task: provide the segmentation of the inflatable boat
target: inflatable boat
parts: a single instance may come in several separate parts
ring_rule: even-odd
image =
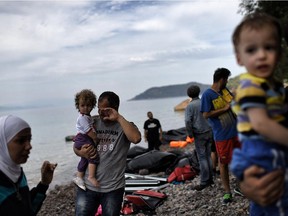
[[[177,156],[177,155],[174,154],[169,152],[164,152],[156,150],[153,150],[137,156],[131,159],[127,164],[127,172],[135,173],[142,169],[148,169],[150,173],[151,172],[159,172],[164,171],[176,160]]]

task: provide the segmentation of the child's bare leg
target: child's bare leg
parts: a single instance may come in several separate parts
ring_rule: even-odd
[[[89,163],[88,168],[89,173],[88,178],[88,179],[95,187],[99,187],[100,185],[98,181],[95,176],[97,166],[96,168],[96,164]]]
[[[76,175],[78,177],[82,179],[84,178],[85,172],[82,172],[78,171]]]

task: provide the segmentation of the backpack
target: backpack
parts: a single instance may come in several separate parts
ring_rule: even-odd
[[[193,168],[193,167],[189,165],[186,165],[182,167],[176,167],[173,172],[169,175],[167,181],[170,183],[174,181],[181,182],[185,181],[186,180],[192,180],[197,174],[198,176],[198,171]]]

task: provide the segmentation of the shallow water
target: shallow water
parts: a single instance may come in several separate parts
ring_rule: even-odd
[[[76,171],[76,167],[79,159],[73,152],[73,143],[64,141],[67,135],[73,135],[75,132],[75,124],[78,114],[73,104],[59,106],[35,108],[31,109],[24,109],[0,111],[0,115],[14,114],[26,120],[30,125],[32,129],[32,149],[27,163],[23,165],[24,170],[28,179],[29,185],[34,186],[40,179],[40,168],[44,160],[48,160],[54,163],[58,163],[58,167],[55,171],[52,187],[57,184],[63,184],[71,181]],[[175,106],[187,98],[185,97],[175,97],[177,98],[172,98],[132,101],[121,101],[119,112],[128,120],[133,122],[137,125],[143,136],[143,125],[147,117],[146,115],[147,111],[152,111],[155,118],[159,119],[164,131],[184,127],[184,112],[174,112],[174,106]],[[139,145],[146,147],[148,146],[143,139]],[[93,110],[91,115],[96,114],[97,110]]]

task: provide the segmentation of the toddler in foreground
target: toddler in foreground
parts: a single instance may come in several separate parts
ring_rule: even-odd
[[[267,173],[277,169],[287,170],[288,160],[288,137],[287,120],[285,117],[285,92],[282,82],[277,81],[274,76],[274,72],[281,55],[281,46],[282,38],[281,27],[276,19],[266,14],[255,13],[247,16],[244,19],[236,28],[232,37],[237,61],[240,66],[244,66],[248,73],[241,74],[240,83],[236,91],[235,104],[233,108],[237,115],[237,129],[239,134],[239,138],[242,144],[242,148],[234,150],[231,165],[231,172],[242,181],[244,170],[252,165],[257,165],[265,169]],[[250,215],[288,215],[288,179],[286,178],[285,187],[285,191],[281,199],[274,204],[265,207],[261,206],[254,202],[250,201]]]
[[[74,147],[80,150],[84,144],[90,144],[96,147],[97,141],[96,133],[93,127],[93,120],[90,114],[92,110],[96,107],[96,96],[91,90],[85,89],[76,94],[75,99],[75,106],[77,110],[78,108],[79,114],[76,124],[77,134],[74,140]],[[77,168],[78,169],[77,176],[72,181],[79,187],[84,190],[87,190],[83,179],[86,171],[88,165],[88,179],[95,187],[99,187],[99,183],[95,177],[96,173],[97,165],[99,162],[99,158],[86,160],[88,159],[81,157],[80,161]]]

